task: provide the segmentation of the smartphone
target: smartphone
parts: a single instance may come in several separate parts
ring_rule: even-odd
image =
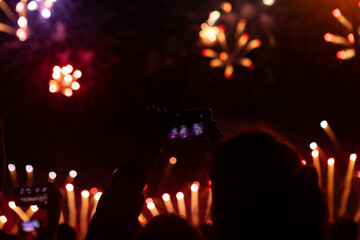
[[[16,205],[21,206],[37,205],[40,207],[46,205],[48,201],[48,190],[46,186],[39,186],[37,187],[23,187],[15,188],[14,191],[14,196]]]
[[[21,223],[22,227],[22,230],[25,232],[32,232],[37,231],[40,227],[40,222],[37,220],[30,220],[32,221],[23,222]]]
[[[175,112],[168,112],[166,119],[166,135],[169,140],[180,139],[185,139],[195,137],[204,136],[206,132],[205,123],[212,120],[212,111],[209,107],[205,109],[190,110]]]

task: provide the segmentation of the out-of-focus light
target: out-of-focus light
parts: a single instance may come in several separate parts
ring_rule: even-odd
[[[49,89],[50,92],[53,93],[57,92],[58,90],[57,84],[50,84]]]
[[[16,207],[16,205],[14,201],[10,201],[8,204],[11,209],[17,208]]]
[[[47,0],[44,2],[44,7],[49,8],[51,8],[53,6],[53,2],[50,0],[51,1]]]
[[[355,40],[354,35],[351,33],[350,32],[347,36],[347,38],[350,44],[354,44]]]
[[[90,195],[89,191],[88,190],[84,190],[81,192],[81,196],[84,198],[88,198]]]
[[[46,8],[42,10],[41,13],[42,16],[47,19],[50,18],[51,14],[50,10]]]
[[[177,158],[175,157],[170,157],[169,162],[171,162],[169,163],[173,165],[177,163]]]
[[[54,71],[52,75],[53,78],[55,79],[59,79],[61,77],[61,73],[57,71]]]
[[[208,40],[208,41],[212,42],[216,41],[217,37],[217,35],[219,32],[219,28],[216,26],[209,26],[208,24],[204,23],[201,25],[201,29],[202,29],[199,33],[200,37],[204,40]]]
[[[73,93],[72,90],[68,88],[67,90],[66,88],[64,92],[65,96],[70,97],[74,94]]]
[[[226,1],[227,2],[223,2],[221,5],[221,7],[224,12],[229,13],[232,11],[232,7],[231,3],[230,3]]]
[[[90,189],[90,193],[94,195],[98,192],[98,189],[94,187]]]
[[[323,122],[322,120],[320,124],[321,128],[326,129],[324,128],[328,127],[328,122],[325,120],[323,120]]]
[[[20,27],[25,27],[27,24],[27,19],[23,16],[19,17],[19,18],[17,22]]]
[[[148,184],[145,184],[144,188],[143,186],[143,191],[147,190],[148,188]]]
[[[39,209],[37,205],[31,205],[31,207],[30,207],[33,212],[39,211],[37,210]]]
[[[214,22],[218,20],[220,16],[220,12],[218,11],[212,11],[209,15],[209,21],[210,19],[213,23]]]
[[[19,28],[16,32],[16,34],[20,41],[25,41],[27,39],[27,35],[25,31],[21,28]]]
[[[54,171],[50,171],[52,172],[49,172],[49,178],[51,179],[55,179],[57,175]]]
[[[12,172],[16,170],[16,168],[14,164],[8,164],[8,168],[10,172]]]
[[[28,173],[33,172],[33,167],[34,166],[28,165],[27,164],[25,168]]]
[[[346,52],[343,50],[341,50],[337,52],[336,55],[338,59],[343,60],[347,59],[348,58]]]
[[[67,74],[66,76],[65,74],[64,81],[68,83],[69,83],[73,80],[72,79],[71,75]]]
[[[199,189],[199,183],[198,182],[194,182],[191,186],[191,191],[194,192],[198,191]]]
[[[68,183],[67,185],[66,183],[66,190],[69,191],[73,191],[74,190],[74,186],[72,184]]]
[[[345,60],[353,58],[356,54],[356,53],[355,49],[351,48],[349,48],[347,49],[338,51],[336,54],[337,58],[341,60]]]
[[[226,52],[222,52],[219,54],[219,58],[223,61],[226,61],[228,58],[228,54]]]
[[[32,11],[37,9],[38,5],[36,2],[37,1],[33,1],[29,2],[29,4],[27,6],[28,10]]]
[[[164,193],[162,196],[162,199],[165,201],[169,201],[170,199],[170,195],[168,193]]]
[[[324,40],[328,42],[333,42],[335,38],[335,35],[330,33],[326,33],[324,36]]]
[[[75,170],[71,170],[69,173],[70,177],[75,178],[77,176],[77,172]]]
[[[305,160],[301,160],[301,164],[305,166],[307,163]]]
[[[268,6],[272,6],[273,5],[275,1],[273,0],[263,0],[263,4]]]
[[[311,142],[313,143],[310,143],[309,147],[310,145],[310,149],[315,150],[317,147],[317,143],[315,142]]]
[[[97,192],[94,196],[95,199],[98,200],[99,200],[102,194],[102,192]]]
[[[184,194],[181,192],[179,192],[176,194],[176,198],[179,199],[183,199],[184,198]]]
[[[151,210],[155,208],[155,204],[153,202],[149,202],[148,204],[147,202],[147,208]]]
[[[342,14],[339,8],[337,8],[332,11],[332,15],[336,18],[339,18]]]
[[[354,153],[350,155],[350,159],[351,161],[355,161],[357,159],[357,155]]]
[[[80,84],[77,82],[73,82],[71,86],[73,90],[78,90],[80,88]]]
[[[311,156],[315,158],[319,156],[319,151],[317,150],[313,150],[311,154],[313,155]]]
[[[71,73],[73,70],[73,66],[69,64],[66,66],[66,69],[67,73]]]
[[[333,166],[335,162],[335,159],[333,158],[329,158],[327,162],[329,166]]]
[[[7,220],[6,216],[2,215],[1,217],[0,215],[0,220],[2,223],[6,223],[7,221]]]
[[[16,12],[19,13],[23,11],[24,7],[24,4],[21,0],[16,6]]]
[[[152,198],[147,198],[145,201],[146,203],[153,202]]]
[[[80,70],[76,70],[76,72],[75,70],[73,76],[76,78],[80,78],[82,76],[82,72]]]
[[[61,70],[60,66],[54,66],[53,68],[53,72],[59,72],[60,74]]]

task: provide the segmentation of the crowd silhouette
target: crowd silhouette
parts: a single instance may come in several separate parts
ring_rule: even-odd
[[[358,239],[357,224],[351,219],[345,217],[329,223],[325,198],[318,184],[318,174],[312,165],[303,165],[295,148],[279,134],[262,125],[255,125],[245,129],[232,138],[223,138],[214,121],[206,123],[207,135],[193,140],[199,142],[199,149],[205,157],[212,189],[212,201],[211,220],[199,226],[194,226],[182,216],[173,213],[161,214],[152,218],[144,227],[140,225],[138,218],[144,203],[143,190],[152,169],[158,160],[158,155],[166,139],[163,134],[166,121],[166,110],[150,106],[145,112],[131,141],[127,156],[113,174],[111,184],[101,197],[94,215],[89,225],[85,239],[127,239],[131,240],[164,239],[186,240],[257,239]],[[49,184],[49,202],[46,208],[47,214],[47,222],[36,239],[78,239],[74,229],[65,224],[59,225],[61,195],[54,184]],[[0,145],[1,169],[1,179],[4,179],[5,159],[5,151],[3,141],[3,131],[1,131]],[[19,239],[19,236],[12,236],[1,231],[0,239]]]

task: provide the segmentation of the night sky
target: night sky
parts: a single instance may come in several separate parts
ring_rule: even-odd
[[[360,10],[355,0],[277,0],[272,7],[263,5],[261,1],[233,1],[233,16],[236,21],[245,16],[248,20],[246,31],[252,39],[259,38],[263,45],[247,54],[256,67],[252,70],[236,65],[233,79],[224,79],[224,68],[209,68],[209,59],[201,56],[202,44],[199,37],[200,26],[208,17],[209,11],[220,10],[221,1],[209,0],[182,0],[130,1],[58,0],[54,5],[50,19],[46,20],[34,12],[29,15],[29,38],[22,43],[15,36],[0,32],[0,111],[5,127],[5,140],[8,163],[14,163],[18,168],[19,178],[25,178],[25,164],[33,164],[35,171],[35,183],[40,184],[46,181],[48,172],[54,169],[58,174],[60,183],[64,180],[69,170],[76,169],[78,173],[77,184],[88,188],[93,186],[106,187],[112,172],[126,154],[128,140],[132,134],[138,118],[146,106],[154,104],[173,110],[193,109],[209,107],[213,108],[213,117],[227,136],[246,122],[263,121],[284,134],[296,145],[305,159],[311,161],[309,143],[316,140],[329,156],[339,157],[339,177],[346,171],[347,157],[352,152],[359,152],[360,146],[359,106],[360,98],[360,62],[359,37],[355,33],[356,57],[342,62],[336,56],[336,52],[345,48],[324,41],[324,34],[328,32],[347,37],[348,32],[330,13],[337,6],[351,21],[357,29],[359,25]],[[51,94],[48,89],[53,66],[71,64],[82,71],[81,88],[69,98],[59,93]],[[326,118],[335,133],[346,155],[339,155],[319,125]],[[10,21],[0,10],[0,22],[15,26],[15,22]],[[269,44],[269,35],[275,36],[276,44]],[[7,0],[13,10],[17,1]],[[7,186],[11,185],[7,176]]]

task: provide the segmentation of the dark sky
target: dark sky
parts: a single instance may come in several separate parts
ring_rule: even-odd
[[[325,118],[334,130],[347,155],[360,149],[359,106],[359,53],[353,60],[341,61],[336,58],[336,52],[344,47],[324,42],[323,35],[327,32],[346,36],[348,32],[331,15],[332,10],[337,7],[358,27],[359,8],[354,0],[279,0],[271,7],[264,6],[261,1],[232,1],[236,19],[249,15],[247,30],[251,38],[259,38],[264,45],[248,54],[256,66],[253,71],[236,65],[233,79],[227,80],[223,77],[223,69],[210,69],[209,60],[200,55],[202,47],[199,38],[200,24],[206,20],[210,11],[220,9],[220,1],[191,0],[177,1],[164,0],[148,1],[128,1],[60,0],[53,6],[53,16],[48,20],[44,20],[34,13],[29,16],[30,38],[23,43],[10,35],[0,32],[0,112],[4,121],[8,162],[18,165],[20,175],[25,175],[24,164],[34,164],[36,181],[40,184],[50,170],[57,171],[60,183],[71,168],[79,171],[78,182],[83,187],[106,186],[111,172],[126,153],[127,141],[134,129],[136,120],[146,106],[154,104],[175,110],[211,107],[220,127],[227,133],[247,122],[265,121],[294,141],[305,158],[310,159],[309,143],[316,140],[330,156],[338,154],[318,124]],[[70,63],[83,72],[80,90],[69,98],[47,91],[53,65],[65,65]],[[277,44],[273,46],[267,41],[269,34],[273,34]],[[4,14],[0,12],[0,22],[12,24]],[[265,16],[271,20],[266,27],[261,19]],[[8,1],[13,9],[17,1]],[[357,47],[360,41],[356,35]]]

